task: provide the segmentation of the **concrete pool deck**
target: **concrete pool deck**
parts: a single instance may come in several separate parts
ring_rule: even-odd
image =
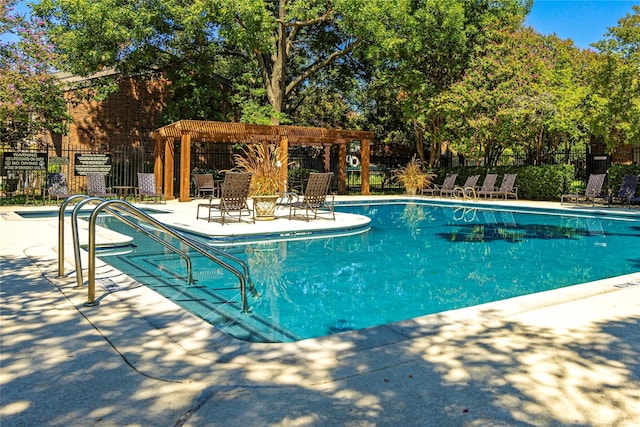
[[[640,244],[624,255],[638,262],[638,273],[376,327],[287,344],[257,344],[235,340],[103,264],[97,272],[103,286],[113,284],[119,291],[106,294],[98,307],[84,307],[88,290],[76,288],[72,250],[66,249],[68,276],[57,278],[57,219],[19,219],[10,212],[43,208],[0,207],[1,306],[0,418],[2,426],[42,425],[61,426],[264,426],[515,426],[524,425],[640,426]],[[196,201],[185,203],[170,201],[166,208],[175,212],[175,221],[195,221]],[[503,205],[577,209],[557,203],[498,202]],[[607,212],[617,211],[640,217],[640,210],[598,208]],[[241,228],[273,227],[277,222],[240,225]],[[199,221],[197,227],[218,226]]]

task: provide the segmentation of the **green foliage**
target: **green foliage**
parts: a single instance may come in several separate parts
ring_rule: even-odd
[[[608,173],[608,183],[609,187],[614,193],[618,191],[623,181],[624,175],[635,175],[640,176],[640,165],[634,164],[636,165],[613,165],[609,168]],[[638,192],[635,194],[638,195]]]
[[[51,48],[39,21],[12,14],[7,2],[2,2],[0,10],[0,29],[3,34],[13,34],[17,40],[8,43],[0,42],[0,143],[15,148],[21,142],[33,142],[38,135],[46,131],[64,133],[65,128],[64,121],[68,119],[63,93],[56,78],[50,72],[50,68],[55,62],[55,56],[51,54]]]
[[[505,150],[529,154],[533,162],[541,164],[545,153],[554,151],[560,142],[568,142],[567,132],[578,127],[576,110],[582,99],[572,95],[580,92],[573,83],[571,70],[566,67],[570,52],[559,40],[538,35],[530,29],[511,30],[500,27],[490,29],[487,43],[481,46],[464,78],[452,85],[450,90],[442,94],[440,109],[448,118],[448,127],[459,136],[451,143],[455,150],[469,157],[477,158],[481,155],[486,164],[495,164]]]
[[[309,178],[310,173],[317,171],[313,170],[314,169],[298,168],[288,169],[288,179],[289,183],[301,183],[307,181]]]
[[[292,0],[274,3],[261,0],[157,0],[150,2],[127,0],[39,0],[32,8],[42,20],[64,70],[83,76],[114,69],[125,76],[162,72],[171,82],[172,98],[163,110],[163,123],[184,119],[226,120],[265,124],[289,123],[336,128],[366,128],[374,131],[378,142],[415,145],[419,158],[425,159],[425,149],[430,152],[429,166],[436,166],[443,147],[493,165],[505,150],[527,157],[531,163],[544,164],[549,153],[581,147],[590,136],[605,140],[611,149],[615,144],[640,142],[640,57],[638,53],[640,6],[607,33],[595,52],[578,50],[569,41],[543,36],[522,25],[532,2],[528,0],[477,1],[473,0],[430,1],[396,0]],[[34,103],[44,98],[42,115],[59,117],[60,105],[47,97],[33,98]],[[104,85],[90,95],[99,98],[118,86],[107,78]],[[7,80],[16,76],[6,72]]]
[[[271,122],[279,122],[278,114],[290,114],[297,109],[302,96],[312,80],[333,91],[329,86],[323,85],[318,76],[324,70],[338,68],[355,52],[363,47],[363,40],[372,40],[371,46],[387,46],[393,43],[389,31],[389,16],[402,9],[394,6],[405,2],[396,0],[339,0],[329,3],[322,0],[293,0],[281,2],[277,8],[271,3],[260,0],[221,0],[214,3],[219,21],[220,36],[224,39],[226,47],[255,62],[257,72],[252,78],[260,81],[264,92],[261,99],[270,105],[274,114]],[[254,107],[253,112],[260,110]]]
[[[322,0],[290,0],[277,7],[261,0],[219,0],[188,2],[177,0],[160,0],[152,2],[141,2],[114,0],[43,0],[34,6],[35,13],[46,21],[49,33],[63,59],[64,69],[80,76],[87,76],[108,69],[115,69],[126,76],[151,71],[166,71],[174,85],[174,99],[167,109],[167,118],[218,118],[212,106],[222,109],[224,102],[213,103],[220,94],[220,84],[236,90],[231,109],[242,109],[232,117],[255,123],[280,122],[299,105],[298,97],[321,70],[343,66],[345,60],[367,40],[370,46],[389,49],[399,41],[392,36],[394,27],[399,22],[398,11],[405,11],[405,0],[339,0],[329,3]]]
[[[538,200],[558,200],[562,194],[567,193],[574,178],[574,168],[570,165],[546,165],[544,166],[512,166],[478,167],[439,168],[432,171],[436,174],[434,181],[439,183],[443,182],[445,176],[450,173],[458,173],[457,183],[463,183],[468,176],[479,174],[481,177],[478,185],[481,185],[485,175],[492,172],[499,175],[495,186],[499,187],[501,178],[506,174],[517,174],[516,185],[518,189],[518,195],[519,199]]]
[[[375,63],[375,73],[370,96],[376,101],[370,114],[372,123],[380,121],[384,133],[388,132],[389,125],[400,132],[404,141],[415,143],[418,152],[423,159],[423,142],[430,148],[431,156],[428,163],[432,166],[437,164],[441,146],[448,138],[446,124],[450,113],[439,108],[443,101],[435,101],[438,95],[448,90],[450,86],[461,79],[469,68],[469,64],[476,54],[476,47],[486,42],[486,28],[496,22],[505,28],[521,23],[526,12],[531,5],[527,2],[512,1],[486,2],[456,1],[442,2],[418,2],[412,3],[397,30],[405,40]],[[416,136],[404,137],[412,133]]]
[[[164,108],[162,112],[162,123],[166,124],[185,119],[224,121],[232,121],[237,110],[229,101],[229,91],[220,89],[225,87],[213,70],[210,63],[191,64],[192,69],[178,68],[171,69],[167,74],[168,80],[172,82],[170,86],[171,94],[171,100]]]
[[[600,54],[590,56],[586,73],[590,83],[586,106],[586,121],[593,135],[603,139],[610,149],[619,144],[640,141],[640,5],[634,5],[632,13],[620,19],[617,27],[610,28],[604,39],[594,45],[600,50]]]
[[[317,85],[306,89],[300,93],[301,101],[295,109],[290,112],[291,121],[297,125],[328,128],[340,128],[357,129],[360,125],[358,120],[361,116],[352,114],[353,109],[352,105],[347,104],[344,96],[336,91],[335,88]]]
[[[528,166],[517,168],[518,178],[517,176],[518,193],[520,198],[535,200],[551,200],[555,201],[559,200],[562,194],[566,194],[569,190],[574,177],[574,169],[572,165],[546,165],[544,166]]]

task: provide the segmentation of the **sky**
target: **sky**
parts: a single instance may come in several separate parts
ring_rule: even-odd
[[[563,39],[571,38],[577,47],[587,49],[589,45],[603,39],[608,27],[617,27],[618,20],[631,12],[633,4],[640,5],[640,0],[632,1],[610,0],[534,0],[534,4],[531,12],[524,24],[532,27],[540,33],[546,35],[554,34]],[[27,13],[26,1],[22,1],[16,9],[20,13]],[[0,40],[7,41],[6,35],[0,35]]]
[[[577,47],[584,49],[589,48],[591,44],[604,39],[604,35],[609,27],[617,27],[619,19],[632,12],[632,5],[640,5],[640,0],[632,1],[602,0],[597,1],[587,0],[534,0],[534,5],[524,24],[532,27],[539,33],[546,35],[556,34],[560,39],[572,39]]]

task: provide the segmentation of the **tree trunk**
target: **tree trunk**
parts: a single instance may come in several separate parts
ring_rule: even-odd
[[[414,131],[416,139],[416,150],[419,158],[422,163],[425,159],[423,142],[424,140],[424,130],[414,118],[413,123]]]
[[[536,147],[536,165],[540,165],[542,160],[542,151],[544,135],[544,126],[541,126],[540,130],[537,136]]]
[[[272,118],[272,125],[278,125],[280,113],[285,113],[287,96],[297,87],[305,82],[309,77],[328,65],[351,53],[361,43],[358,38],[340,45],[337,50],[311,64],[297,76],[291,76],[287,81],[287,67],[288,57],[295,54],[296,45],[295,44],[297,37],[304,28],[309,28],[329,22],[335,17],[333,8],[328,4],[326,10],[321,15],[301,21],[291,22],[287,20],[287,0],[278,0],[276,23],[277,27],[275,47],[273,54],[266,54],[258,50],[254,51],[259,67],[268,100],[276,115]]]
[[[429,167],[436,167],[440,166],[441,142],[439,138],[438,139],[439,123],[438,119],[432,119],[431,122],[432,125],[430,135],[431,133],[430,155],[429,160]]]
[[[285,0],[280,0],[278,8],[278,19],[276,20],[278,28],[277,35],[278,34],[275,52],[271,56],[272,67],[270,76],[267,75],[267,93],[270,103],[276,114],[271,120],[272,125],[279,125],[279,114],[283,112],[286,86],[286,79],[287,53],[286,49],[287,43],[287,29],[284,21],[286,17]]]

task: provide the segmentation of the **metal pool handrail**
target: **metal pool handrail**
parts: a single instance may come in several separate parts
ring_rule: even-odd
[[[160,244],[166,248],[174,252],[185,260],[187,267],[188,283],[193,284],[192,265],[191,260],[187,253],[175,247],[168,242],[163,240],[135,222],[116,211],[123,211],[126,213],[133,214],[128,210],[124,210],[117,206],[108,208],[106,209],[118,219],[140,232],[149,238]]]
[[[77,203],[72,212],[71,222],[72,230],[72,240],[74,248],[74,253],[76,272],[76,278],[77,288],[82,288],[84,285],[82,265],[80,253],[80,247],[78,225],[77,217],[80,210],[84,205],[91,203],[102,203],[105,199],[98,197],[87,197],[84,199]]]
[[[467,187],[464,192],[465,200],[470,199],[474,201],[475,202],[477,202],[478,198],[477,196],[476,189],[472,187]],[[472,194],[471,195],[467,194],[467,190],[468,191]]]
[[[74,249],[74,255],[76,271],[76,276],[77,288],[84,287],[82,264],[81,260],[77,219],[78,213],[83,206],[91,202],[104,202],[105,199],[98,197],[93,197],[82,195],[70,196],[61,207],[59,214],[59,239],[58,244],[59,248],[58,252],[59,256],[59,277],[64,276],[64,211],[69,202],[76,199],[82,199],[74,208],[72,215],[72,233]],[[108,211],[119,219],[138,231],[176,253],[184,259],[187,265],[188,279],[190,285],[193,281],[192,274],[192,264],[190,259],[186,253],[178,249],[149,232],[134,222],[131,221],[111,208]]]
[[[59,209],[58,220],[58,277],[64,277],[64,219],[66,207],[73,201],[79,199],[86,199],[90,197],[86,195],[73,195],[66,198],[62,203]],[[77,263],[78,258],[76,258]]]
[[[225,257],[233,261],[238,263],[241,267],[244,275],[247,279],[248,284],[251,292],[255,295],[257,295],[257,292],[251,280],[250,279],[248,266],[246,262],[241,259],[236,257],[233,255],[214,247],[206,245],[206,244],[197,240],[189,239],[192,243],[201,247],[205,251],[209,252],[209,251],[213,252],[217,255]],[[187,236],[182,235],[186,240]]]
[[[139,219],[149,223],[175,238],[181,242],[229,271],[239,279],[242,304],[242,311],[246,313],[249,312],[246,293],[246,286],[250,279],[244,275],[239,270],[205,250],[197,243],[146,214],[134,206],[127,202],[119,200],[108,200],[102,202],[95,208],[90,217],[89,224],[89,238],[88,247],[89,259],[88,296],[88,300],[85,306],[94,306],[99,304],[95,297],[95,230],[97,218],[100,212],[104,210],[110,212],[109,206],[116,205]],[[241,263],[243,261],[236,259]],[[244,272],[248,272],[247,268]]]
[[[453,219],[456,221],[472,222],[476,220],[477,216],[477,208],[458,207],[454,210],[453,215]]]
[[[246,291],[242,285],[248,281],[251,291],[255,293],[249,274],[248,267],[245,262],[234,256],[216,248],[206,246],[202,243],[190,239],[188,243],[186,236],[169,229],[163,224],[128,203],[117,203],[122,206],[105,207],[105,209],[124,222],[140,231],[157,242],[177,252],[186,259],[189,272],[189,283],[192,283],[191,264],[190,258],[183,252],[174,247],[118,213],[114,209],[133,214],[139,218],[146,221],[165,231],[182,242],[201,247],[194,247],[195,250],[227,269],[237,276],[239,272],[233,267],[210,255],[208,251],[215,252],[218,256],[223,256],[239,264],[242,268],[244,274],[240,275],[243,306],[244,313],[249,311],[246,300]],[[67,206],[75,200],[82,199],[74,209],[72,217],[72,228],[78,287],[84,287],[81,264],[77,220],[77,214],[82,206],[91,202],[105,202],[106,199],[84,195],[73,195],[64,200],[59,210],[58,243],[58,251],[59,277],[64,276],[64,214]],[[119,202],[114,200],[112,204]]]
[[[246,262],[233,255],[214,247],[209,246],[197,240],[191,239],[184,235],[172,229],[167,229],[181,237],[176,237],[178,240],[183,241],[189,239],[190,243],[199,246],[205,253],[204,254],[206,257],[208,252],[213,252],[217,255],[227,258],[239,264],[242,268],[244,277],[246,277],[252,292],[255,292],[253,285],[249,277],[249,271]],[[173,247],[163,240],[154,235],[139,225],[123,216],[119,216],[124,222],[141,231],[159,243]],[[125,202],[124,205],[132,208],[138,213],[144,216],[144,218],[139,218],[151,223],[164,231],[167,230],[166,226],[138,209],[134,206]],[[107,209],[110,213],[113,209],[110,205]],[[192,283],[191,274],[188,277],[190,277],[189,283]],[[125,211],[131,213],[127,208]],[[118,209],[123,209],[120,207],[115,207]],[[203,253],[199,249],[198,252]]]
[[[453,196],[456,198],[460,197],[464,200],[471,200],[475,202],[477,202],[478,198],[474,187],[465,187],[459,186],[454,188]]]

